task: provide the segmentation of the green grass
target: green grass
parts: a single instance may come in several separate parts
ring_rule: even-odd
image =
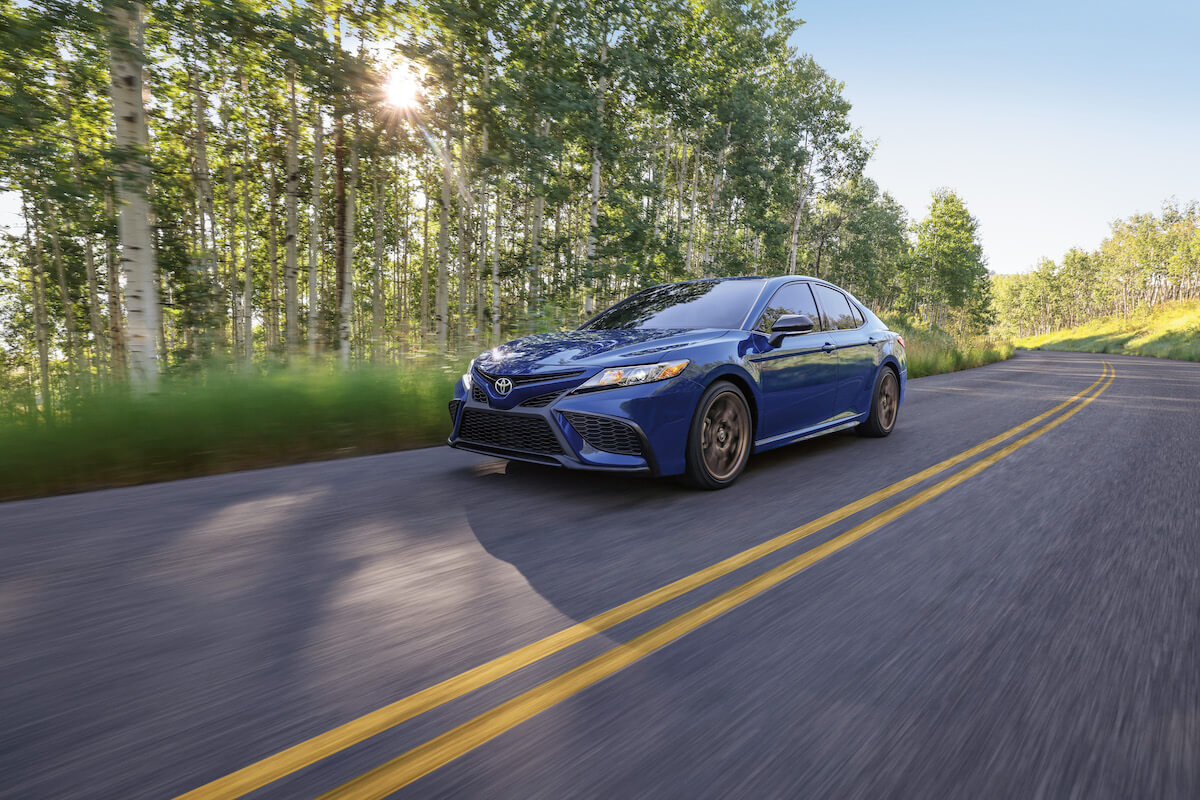
[[[261,375],[226,375],[165,380],[161,393],[137,398],[115,388],[94,394],[56,415],[52,424],[32,423],[11,417],[0,423],[0,500],[46,495],[427,446],[443,441],[450,431],[447,404],[462,368],[409,367],[359,369],[344,373],[326,369],[304,369]]]
[[[362,368],[344,372],[328,367],[245,374],[210,372],[205,376],[166,378],[159,393],[135,398],[116,386],[81,398],[72,406],[58,410],[50,424],[13,414],[0,417],[0,500],[33,497],[436,445],[450,433],[447,405],[463,365],[440,367],[415,363],[402,368]],[[894,319],[889,323],[904,335],[908,345],[910,378],[962,369],[1006,358],[1013,349],[984,342],[960,342],[944,332]]]
[[[1200,361],[1200,301],[1184,301],[1164,304],[1147,311],[1142,311],[1128,318],[1118,317],[1101,318],[1077,327],[1021,340],[1016,343],[1018,347],[1033,349],[1136,355],[1195,361]]]
[[[978,338],[960,339],[942,330],[934,328],[899,317],[888,317],[887,324],[905,338],[908,361],[908,377],[915,378],[956,371],[980,366],[1009,358],[1014,350],[1013,344]]]

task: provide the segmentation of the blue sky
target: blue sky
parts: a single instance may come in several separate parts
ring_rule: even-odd
[[[1200,199],[1200,0],[1192,3],[1074,3],[854,2],[798,0],[795,14],[806,21],[792,42],[845,84],[845,96],[853,103],[852,121],[879,146],[867,173],[919,218],[927,214],[930,191],[945,185],[958,192],[978,219],[990,268],[998,272],[1028,271],[1042,256],[1058,259],[1071,245],[1094,249],[1107,234],[1110,221],[1140,211],[1156,211],[1167,198]]]

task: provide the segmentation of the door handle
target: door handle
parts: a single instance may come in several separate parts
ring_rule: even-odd
[[[827,353],[831,353],[836,350],[836,346],[830,342],[825,342],[820,349]]]
[[[867,339],[869,345],[875,345],[882,344],[885,340],[872,336]]]

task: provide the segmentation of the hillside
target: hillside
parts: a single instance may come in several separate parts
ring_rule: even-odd
[[[1127,318],[1120,316],[1103,317],[1073,328],[1065,329],[1048,334],[1016,340],[1016,344],[1019,348],[1138,355],[1196,361],[1200,361],[1200,301],[1182,301],[1159,305],[1153,309],[1132,314]]]

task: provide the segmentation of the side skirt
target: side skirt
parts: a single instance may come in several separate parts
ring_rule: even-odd
[[[864,421],[868,415],[864,413],[844,421],[839,421],[827,427],[795,431],[756,441],[754,445],[754,452],[759,452],[829,434],[855,427]]]

